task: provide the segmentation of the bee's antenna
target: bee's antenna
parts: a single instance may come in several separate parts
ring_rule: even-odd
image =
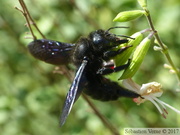
[[[117,36],[129,38],[134,40],[136,38],[129,37],[131,36],[121,35],[115,35]]]
[[[115,27],[111,27],[105,31],[108,32],[112,29],[119,28],[128,28],[130,27],[122,26],[113,26]],[[114,36],[127,37],[125,38],[136,39],[129,36],[123,35],[119,35],[113,34]]]
[[[130,27],[122,26],[113,26],[115,27],[111,27],[105,31],[109,32],[111,29],[120,28],[128,28]]]

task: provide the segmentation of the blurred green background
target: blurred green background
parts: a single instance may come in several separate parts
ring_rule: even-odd
[[[21,13],[13,8],[16,6],[21,8],[17,0],[0,0],[1,5],[0,8],[0,135],[70,135],[108,135],[113,134],[103,124],[95,114],[85,100],[81,96],[74,106],[64,126],[59,129],[59,116],[67,92],[70,86],[70,83],[67,78],[59,74],[54,74],[53,71],[55,66],[44,63],[33,58],[28,52],[26,46],[33,39],[25,39],[24,36],[30,36],[25,33],[30,31],[24,26],[25,20]],[[90,32],[96,29],[107,29],[113,26],[129,26],[129,29],[114,30],[114,33],[119,34],[131,35],[138,31],[148,28],[148,24],[145,17],[140,18],[131,22],[123,23],[112,22],[113,18],[121,11],[138,9],[142,9],[135,0],[77,0],[73,1],[63,0],[24,0],[32,16],[43,33],[49,39],[73,43],[82,35],[86,36]],[[180,116],[171,110],[167,109],[169,113],[167,119],[163,118],[152,103],[147,102],[138,106],[130,99],[121,98],[117,101],[111,102],[102,102],[91,100],[105,117],[121,132],[123,132],[123,128],[128,127],[140,128],[147,127],[180,127]],[[163,41],[169,48],[170,54],[176,66],[180,67],[179,57],[180,45],[180,4],[179,0],[150,0],[148,4],[153,20],[154,24],[160,35]],[[180,110],[180,93],[177,93],[178,83],[176,76],[163,68],[163,64],[167,62],[162,53],[154,51],[152,46],[141,67],[133,79],[140,84],[155,81],[160,82],[163,86],[164,94],[160,99]]]

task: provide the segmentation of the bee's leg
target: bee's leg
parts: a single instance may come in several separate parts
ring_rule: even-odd
[[[108,51],[104,52],[103,57],[104,60],[109,60],[113,57],[118,56],[116,55],[120,54],[130,47],[132,47],[132,45],[128,45],[130,46],[126,46],[121,48],[116,51]]]
[[[127,64],[126,64],[116,67],[104,66],[104,67],[100,69],[96,72],[97,74],[106,75],[111,73],[120,71],[128,67],[131,61],[130,59],[129,59]]]

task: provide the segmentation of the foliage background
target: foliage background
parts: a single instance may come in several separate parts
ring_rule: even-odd
[[[81,97],[74,106],[70,115],[67,120],[66,124],[61,128],[59,128],[59,115],[67,92],[69,88],[70,84],[64,76],[57,74],[53,74],[54,66],[34,59],[28,52],[26,48],[31,39],[24,39],[25,33],[29,30],[24,26],[25,20],[21,13],[14,9],[14,6],[20,7],[18,0],[0,0],[1,5],[0,10],[0,135],[57,135],[62,134],[83,135],[100,134],[107,135],[111,134],[109,130],[103,124],[88,105]],[[88,0],[76,0],[74,5],[71,1],[63,0],[24,0],[31,14],[37,23],[39,27],[48,39],[57,40],[65,42],[74,42],[82,35],[88,35],[88,33],[96,29],[106,29],[112,26],[129,26],[131,29],[121,30],[114,30],[115,33],[130,35],[148,27],[147,20],[143,17],[134,21],[126,23],[116,23],[112,22],[113,18],[121,11],[128,10],[141,9],[135,0]],[[166,120],[163,118],[152,103],[148,102],[138,106],[129,99],[122,98],[114,102],[106,102],[92,101],[100,111],[109,121],[115,125],[120,132],[123,132],[123,128],[128,127],[178,127],[180,124],[180,117],[173,111],[168,109],[169,114]],[[178,0],[155,0],[157,1],[150,0],[148,3],[155,26],[164,42],[169,48],[170,54],[178,67],[180,67],[179,57],[180,43],[180,4]],[[153,51],[152,46],[140,70],[133,79],[140,84],[155,81],[162,83],[164,91],[164,95],[160,98],[176,108],[180,109],[180,94],[175,91],[178,87],[175,75],[169,73],[168,70],[163,68],[163,64],[167,61],[160,52]]]

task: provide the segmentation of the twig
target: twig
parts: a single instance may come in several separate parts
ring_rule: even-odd
[[[118,132],[118,130],[103,116],[95,106],[89,99],[86,95],[82,94],[83,97],[89,105],[93,110],[95,113],[106,127],[110,130],[113,135],[121,135]],[[30,14],[23,0],[19,0],[19,2],[21,5],[23,9],[23,10],[20,9],[16,7],[16,9],[20,11],[24,16],[28,24],[29,30],[30,28],[31,33],[33,36],[33,37],[35,41],[36,37],[33,32],[31,27],[30,22],[31,21],[34,26],[44,39],[45,37],[39,29],[34,21],[30,15]],[[61,70],[63,73],[67,78],[71,83],[72,81],[73,80],[71,75],[66,66],[62,66],[61,69],[63,70]]]
[[[28,27],[32,35],[34,40],[36,40],[36,37],[34,33],[33,32],[32,27],[31,29],[31,24],[35,27],[38,32],[39,32],[43,39],[47,39],[46,38],[42,33],[34,21],[29,12],[23,0],[19,0],[19,2],[23,10],[20,9],[16,7],[15,8],[21,12],[24,16],[28,25]]]
[[[96,107],[85,94],[82,94],[83,97],[91,108],[92,108],[95,113],[106,127],[109,128],[109,129],[112,133],[114,135],[120,135],[118,131],[112,124],[112,123],[109,122],[99,111]],[[63,73],[63,75],[65,75],[67,79],[71,82],[73,81],[73,79],[69,72],[70,71],[66,68],[68,67],[63,66],[62,65],[61,70]]]
[[[83,98],[86,100],[89,105],[93,110],[97,116],[98,116],[105,126],[109,128],[111,132],[115,135],[120,135],[117,129],[108,121],[107,120],[99,111],[99,109],[98,111],[94,104],[92,104],[92,103],[88,97],[84,94],[82,94]]]

